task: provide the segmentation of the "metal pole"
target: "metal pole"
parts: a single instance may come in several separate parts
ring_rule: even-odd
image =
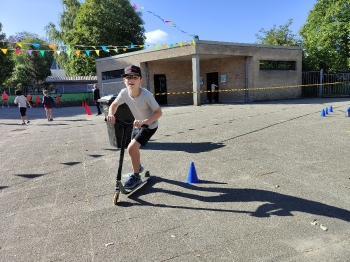
[[[320,82],[319,91],[319,98],[322,98],[323,96],[323,84],[322,86],[323,82],[323,69],[321,69],[320,72],[320,79],[319,84]]]
[[[249,100],[248,95],[249,95],[248,92],[248,67],[247,56],[245,56],[245,90],[246,88],[245,93],[245,101],[247,104]]]

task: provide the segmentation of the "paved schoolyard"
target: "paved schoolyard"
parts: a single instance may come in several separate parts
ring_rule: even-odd
[[[151,141],[142,151],[142,164],[154,175],[148,184],[129,197],[121,194],[118,206],[113,205],[114,182],[120,151],[109,145],[106,126],[102,116],[95,116],[96,109],[91,105],[93,115],[87,116],[83,107],[68,107],[53,110],[54,122],[47,122],[43,108],[28,109],[29,125],[21,126],[17,107],[0,108],[0,261],[350,261],[350,175],[349,168],[350,118],[343,116],[350,103],[347,99],[306,99],[245,104],[222,104],[194,106],[164,107],[159,129]],[[186,184],[190,162],[194,162],[200,184]],[[334,112],[320,118],[321,110],[332,105]],[[130,165],[127,155],[123,171],[130,172]]]

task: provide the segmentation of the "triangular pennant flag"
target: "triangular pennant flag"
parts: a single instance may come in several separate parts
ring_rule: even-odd
[[[101,46],[103,50],[103,51],[107,52],[106,46]]]
[[[125,51],[128,49],[124,48],[122,49]]]
[[[41,55],[44,57],[45,50],[40,50]]]
[[[75,52],[77,56],[80,56],[80,50],[76,50]]]
[[[7,49],[1,49],[4,54],[8,53],[7,52]]]
[[[180,47],[182,47],[183,43],[182,45],[182,42],[179,42]]]
[[[21,52],[21,50],[20,49],[16,49],[15,53],[16,52],[18,54],[22,53]]]
[[[169,25],[174,26],[176,25],[172,22],[170,22]]]
[[[118,49],[114,49],[114,50],[117,54],[119,51]]]
[[[130,48],[134,48],[133,42],[132,44],[131,42]]]
[[[32,50],[27,50],[28,53],[31,57],[32,55]]]
[[[144,9],[144,6],[140,6],[141,9]]]
[[[167,48],[167,46],[168,45],[164,44],[162,46],[163,49]]]
[[[85,51],[88,57],[89,55],[90,57],[90,50],[85,50]]]
[[[172,21],[168,20],[164,20],[164,22],[165,22],[167,23]]]
[[[156,48],[157,51],[159,48],[159,46],[158,45],[155,46]]]
[[[61,55],[60,54],[61,51],[57,51],[59,50],[56,51],[57,55]]]
[[[20,42],[15,42],[15,44],[22,48],[22,43]]]
[[[196,46],[196,42],[193,40],[192,39],[192,43],[195,47]]]
[[[100,50],[95,50],[96,53],[99,57],[99,54]]]
[[[170,47],[173,48],[173,44],[170,44]]]
[[[49,48],[53,50],[55,49],[56,45],[54,44],[49,44]]]
[[[97,48],[95,46],[91,46],[95,49]]]
[[[40,44],[34,43],[33,42],[32,46],[37,48],[40,47]]]
[[[133,6],[136,11],[137,9],[137,5],[135,3]]]
[[[71,50],[69,48],[67,51],[68,56],[70,56],[71,52]]]

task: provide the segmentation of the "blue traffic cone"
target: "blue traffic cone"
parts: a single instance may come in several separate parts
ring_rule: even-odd
[[[198,183],[199,181],[194,164],[194,162],[191,162],[190,167],[188,174],[187,182],[185,183]]]
[[[328,108],[326,106],[325,110],[327,116],[328,113]]]
[[[322,109],[320,116],[323,117],[327,116],[326,115],[325,109]]]
[[[346,111],[346,112],[345,116],[348,117],[350,117],[350,106]]]
[[[331,106],[330,104],[329,111],[329,112],[333,112],[332,104]]]

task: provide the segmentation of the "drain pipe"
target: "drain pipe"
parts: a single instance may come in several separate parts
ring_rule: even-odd
[[[146,74],[146,87],[149,92],[150,90],[149,75],[148,64],[148,62],[145,62]]]
[[[249,100],[248,97],[249,93],[248,95],[248,63],[247,56],[245,56],[245,90],[246,88],[245,93],[245,101],[247,104]]]

